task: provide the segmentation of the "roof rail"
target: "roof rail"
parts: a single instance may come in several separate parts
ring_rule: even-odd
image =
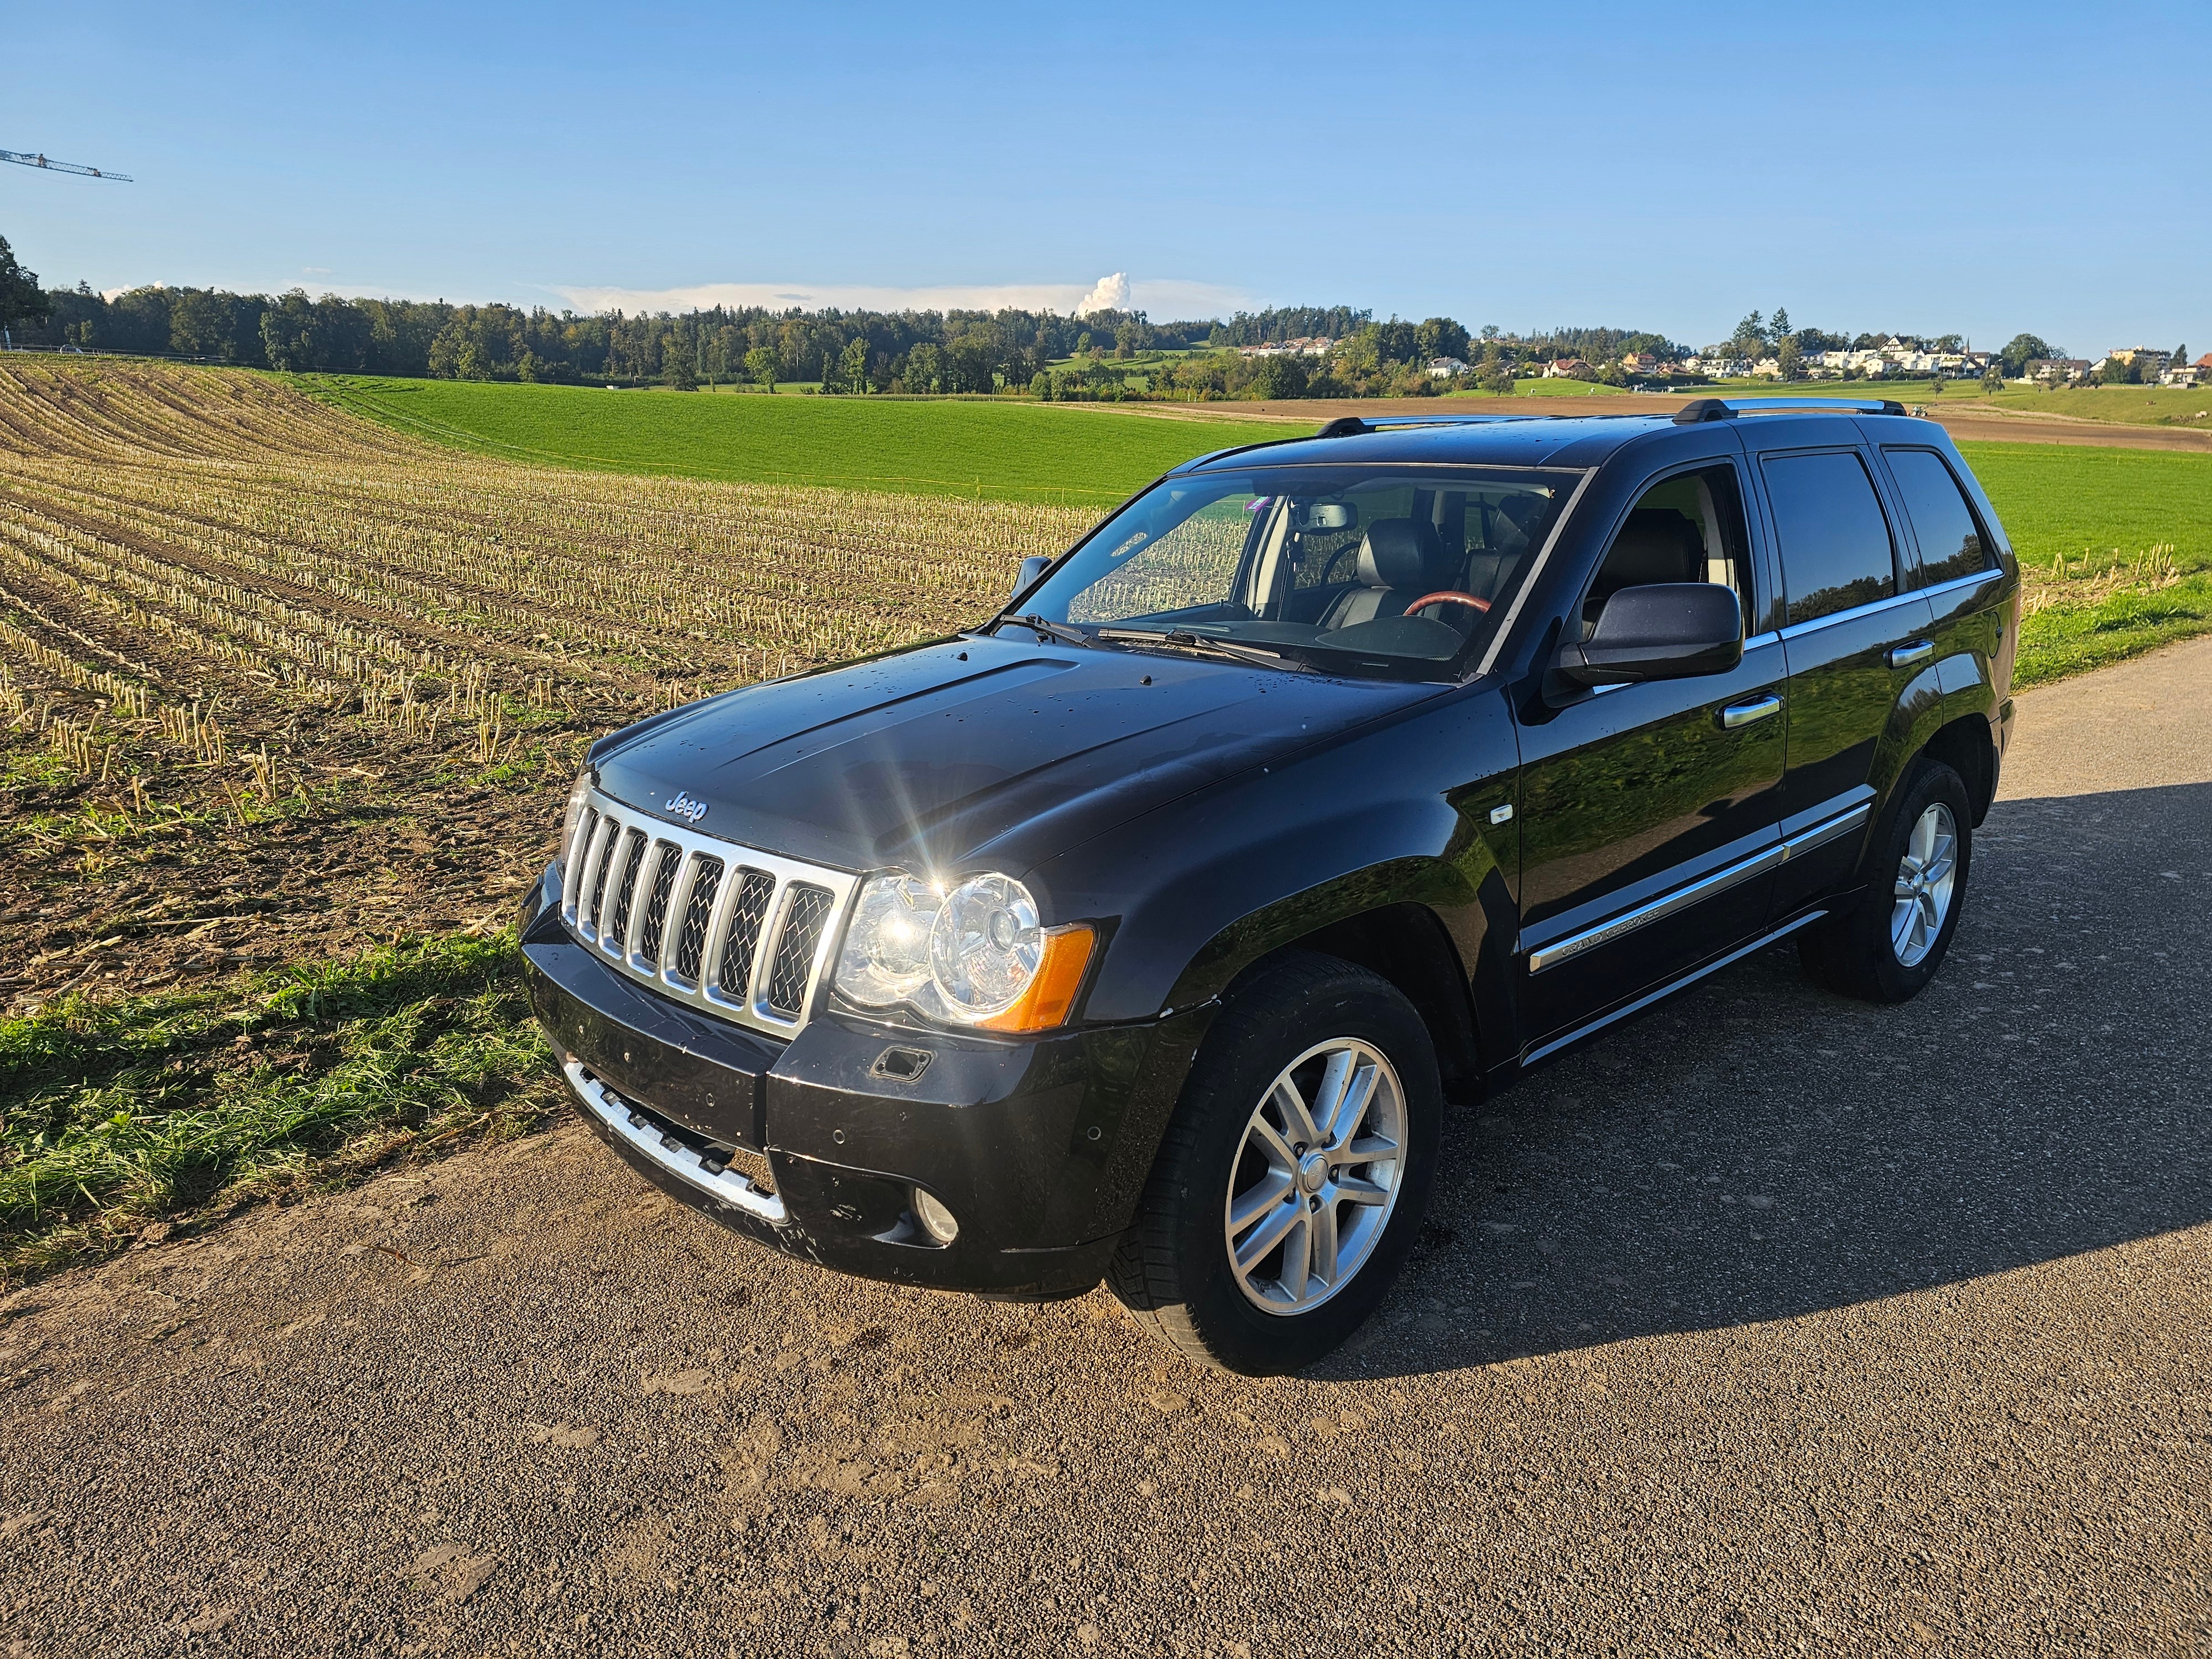
[[[1687,424],[1734,418],[1742,413],[1781,410],[1814,412],[1851,412],[1901,416],[1906,413],[1905,407],[1895,400],[1812,396],[1777,396],[1726,399],[1709,398],[1692,399],[1674,416],[1674,423]]]
[[[1317,438],[1338,438],[1389,429],[1467,424],[1482,424],[1529,418],[1524,416],[1498,415],[1451,414],[1433,416],[1364,417],[1353,416],[1340,416],[1327,422],[1313,435]]]

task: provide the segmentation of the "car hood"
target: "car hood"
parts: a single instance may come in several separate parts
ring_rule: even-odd
[[[1128,818],[1222,778],[1440,695],[1438,684],[1352,680],[1158,653],[1053,646],[969,635],[729,693],[649,720],[602,742],[592,755],[601,788],[618,800],[734,842],[854,871],[885,867],[947,872],[988,864],[1017,872]]]

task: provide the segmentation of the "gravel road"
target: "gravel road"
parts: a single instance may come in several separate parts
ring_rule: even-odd
[[[43,1282],[0,1304],[0,1654],[1191,1654],[1771,1651],[2196,1653],[2212,1650],[2212,1163],[2205,941],[2212,872],[2212,640],[2026,696],[2002,799],[1977,847],[1972,902],[1945,975],[1914,1005],[1876,1011],[1814,993],[1784,950],[1753,958],[1455,1121],[1426,1244],[1376,1323],[1319,1376],[1261,1383],[1195,1373],[1147,1344],[1103,1294],[1042,1309],[889,1291],[772,1258],[655,1194],[580,1129],[561,1129]]]

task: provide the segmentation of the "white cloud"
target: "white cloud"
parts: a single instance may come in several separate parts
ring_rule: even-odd
[[[1145,309],[1158,321],[1226,313],[1256,303],[1248,294],[1219,285],[1177,279],[1131,280],[1126,273],[1114,273],[1085,289],[1081,283],[1023,283],[901,287],[890,285],[714,283],[652,289],[581,285],[556,287],[553,290],[571,307],[588,313],[617,308],[627,313],[681,312],[714,307],[896,311],[1020,309],[1079,316],[1107,307]]]
[[[1129,307],[1131,287],[1127,273],[1118,272],[1100,278],[1089,292],[1074,307],[1074,315],[1084,318],[1101,310],[1122,310]]]

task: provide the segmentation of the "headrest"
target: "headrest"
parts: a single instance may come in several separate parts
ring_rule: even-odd
[[[1601,583],[1608,592],[1632,586],[1702,581],[1706,572],[1703,541],[1694,523],[1673,508],[1640,508],[1632,510],[1604,562]]]
[[[1496,512],[1503,522],[1498,528],[1498,551],[1511,551],[1519,544],[1526,542],[1532,529],[1540,520],[1549,503],[1546,498],[1530,493],[1516,493],[1506,496],[1499,501]]]
[[[1379,520],[1370,525],[1364,534],[1358,556],[1357,579],[1370,587],[1417,587],[1431,590],[1445,579],[1442,546],[1432,526],[1425,521],[1401,519]]]

